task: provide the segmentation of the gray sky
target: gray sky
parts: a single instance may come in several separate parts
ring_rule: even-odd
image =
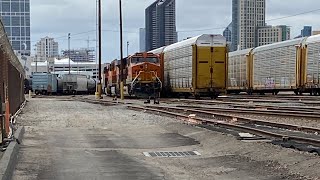
[[[71,39],[71,47],[76,48],[87,47],[89,37],[89,47],[95,47],[95,26],[96,22],[95,15],[95,6],[96,0],[31,0],[31,30],[32,46],[42,37],[47,36],[54,37],[59,43],[60,50],[68,47],[67,38],[68,33],[74,34]],[[227,26],[231,21],[231,0],[176,0],[177,4],[177,28],[179,40],[200,34],[209,33],[217,33],[222,34],[223,28]],[[147,6],[151,4],[155,0],[123,0],[124,42],[124,53],[126,56],[126,42],[130,41],[129,53],[134,53],[139,51],[139,28],[144,26],[144,11]],[[119,43],[119,35],[118,0],[102,0],[103,10],[103,61],[108,62],[119,57],[120,52]],[[304,12],[314,10],[320,7],[320,0],[267,0],[267,20],[290,16]],[[309,25],[313,26],[313,30],[320,30],[320,10],[315,12],[288,18],[270,21],[266,22],[271,25],[281,25],[283,24],[291,26],[291,31],[292,37],[299,35],[304,25]],[[203,31],[196,31],[194,30],[212,29]]]

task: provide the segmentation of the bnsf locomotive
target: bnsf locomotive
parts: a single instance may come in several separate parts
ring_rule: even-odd
[[[124,78],[123,77],[124,85],[124,91],[125,95],[130,96],[134,96],[140,98],[145,98],[158,96],[162,88],[162,70],[160,64],[161,64],[159,56],[152,53],[137,53],[128,57],[123,60],[124,64],[124,68],[123,72]],[[113,60],[110,64],[105,70],[105,83],[106,91],[107,95],[119,96],[120,92],[120,83],[121,79],[120,69],[121,61],[117,60]]]

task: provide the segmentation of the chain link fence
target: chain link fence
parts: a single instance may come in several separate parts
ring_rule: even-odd
[[[21,104],[25,101],[24,90],[24,86],[25,72],[19,60],[15,54],[5,32],[4,27],[0,20],[0,102],[1,108],[0,117],[0,122],[2,121],[5,123],[0,123],[0,126],[5,130],[0,132],[1,133],[0,137],[4,136],[7,137],[9,133],[10,129],[9,130],[10,124],[10,116],[14,114],[19,109]]]

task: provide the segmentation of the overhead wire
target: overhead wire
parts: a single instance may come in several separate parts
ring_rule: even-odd
[[[279,20],[285,19],[298,16],[308,14],[315,12],[320,11],[320,7],[319,9],[316,9],[312,10],[299,13],[287,16],[276,18],[266,20],[266,22],[274,21]],[[176,31],[180,33],[189,32],[195,32],[204,31],[215,30],[224,29],[227,27],[220,27],[216,28],[212,28],[198,29],[190,30],[186,30]]]

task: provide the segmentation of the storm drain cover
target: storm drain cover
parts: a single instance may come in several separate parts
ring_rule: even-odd
[[[198,156],[202,155],[199,152],[195,151],[186,151],[184,152],[144,152],[143,154],[148,157],[185,157]]]

